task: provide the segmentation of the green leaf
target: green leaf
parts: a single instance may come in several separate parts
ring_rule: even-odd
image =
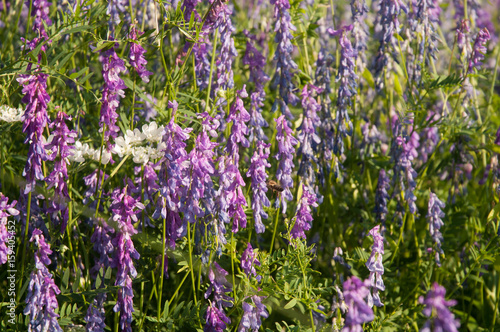
[[[77,72],[73,73],[69,76],[71,78],[69,79],[74,79],[82,75],[88,68],[89,67],[86,67]]]
[[[372,89],[375,88],[375,82],[373,77],[370,71],[366,68],[365,69],[362,75],[362,77],[365,79],[368,84]]]
[[[93,29],[93,26],[86,25],[82,25],[82,26],[75,27],[70,29],[63,32],[63,34],[70,34],[79,32],[88,30]]]
[[[288,309],[292,308],[297,304],[297,300],[294,298],[288,302],[284,307],[284,309]]]

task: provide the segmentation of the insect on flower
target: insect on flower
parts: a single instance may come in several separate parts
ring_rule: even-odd
[[[281,185],[276,182],[272,180],[267,180],[266,183],[268,190],[272,190],[274,192],[279,194],[279,193],[283,192],[284,188]]]

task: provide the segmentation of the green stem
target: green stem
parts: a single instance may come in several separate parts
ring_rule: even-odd
[[[29,222],[30,218],[31,202],[32,192],[29,192],[28,196],[27,213],[25,224],[25,229],[23,247],[22,253],[21,268],[21,272],[19,284],[18,293],[17,291],[18,297],[17,302],[19,302],[23,283],[24,271],[25,264],[26,258],[26,248],[28,245],[28,238]]]
[[[236,304],[237,300],[236,288],[235,275],[235,270],[234,265],[236,246],[234,242],[234,234],[235,233],[231,232],[231,263],[232,273],[233,291],[234,301]]]
[[[189,221],[187,224],[188,242],[189,258],[190,270],[192,280],[192,284],[194,299],[195,306],[197,306],[196,289],[195,285],[194,268],[192,258],[192,249],[191,232],[190,227],[191,225]]]
[[[161,317],[161,304],[163,285],[164,274],[165,260],[165,251],[166,229],[166,220],[167,219],[163,218],[162,240],[162,260],[161,265],[160,280],[157,308],[157,317],[159,321]]]
[[[208,83],[206,99],[205,104],[205,109],[208,113],[209,108],[209,104],[211,91],[213,72],[215,62],[217,45],[218,33],[218,28],[214,33],[214,38],[212,56],[210,68],[209,80]]]
[[[274,246],[275,237],[277,230],[278,221],[280,212],[281,205],[281,203],[276,212],[276,215],[274,227],[271,244],[270,250],[270,254],[269,255],[271,256]],[[279,199],[278,197],[277,199]]]

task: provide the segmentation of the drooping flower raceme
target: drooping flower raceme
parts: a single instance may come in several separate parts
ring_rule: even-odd
[[[239,326],[237,331],[239,332],[258,331],[262,324],[261,317],[268,318],[269,314],[266,307],[262,302],[263,296],[255,295],[251,297],[253,305],[243,301],[242,306],[244,312]]]
[[[257,258],[257,253],[255,253],[250,243],[248,243],[246,248],[243,253],[241,259],[241,267],[245,273],[248,277],[253,276],[259,281],[261,280],[261,276],[257,274],[255,267],[256,266],[260,266],[261,264]]]
[[[293,160],[295,152],[294,146],[298,143],[297,139],[292,136],[292,129],[288,127],[285,115],[281,115],[276,121],[276,128],[277,132],[276,139],[278,143],[278,154],[274,157],[279,160],[279,163],[277,173],[277,179],[284,189],[281,195],[281,201],[283,205],[283,212],[285,212],[287,207],[287,201],[294,199],[290,189],[293,188],[293,180],[291,176],[292,170],[294,166]],[[280,200],[276,199],[276,203],[279,205]]]
[[[421,330],[423,332],[439,331],[448,332],[457,332],[460,325],[459,320],[454,318],[454,316],[450,311],[448,307],[454,306],[457,302],[454,300],[445,301],[446,289],[435,282],[425,298],[425,300],[422,296],[418,299],[420,303],[426,306],[423,310],[424,315],[430,318],[425,324]]]
[[[247,41],[245,54],[242,59],[243,64],[249,66],[249,70],[250,76],[249,80],[255,84],[255,89],[251,94],[250,115],[251,117],[250,122],[249,141],[268,140],[267,136],[264,134],[263,127],[268,127],[268,122],[262,117],[262,109],[266,95],[264,88],[265,83],[270,80],[264,71],[266,63],[266,59],[255,47],[250,41]]]
[[[221,46],[218,57],[216,61],[217,72],[213,92],[216,93],[221,89],[226,90],[234,88],[233,72],[232,68],[233,60],[237,57],[237,52],[234,43],[233,34],[235,30],[234,26],[232,24],[231,19],[232,11],[228,5],[221,2],[220,8],[215,25],[215,28],[219,28]]]
[[[318,112],[321,112],[321,105],[316,102],[316,95],[322,91],[318,88],[311,84],[306,84],[303,89],[301,95],[302,101],[302,105],[304,112],[304,116],[301,124],[298,129],[300,132],[297,136],[298,141],[301,143],[298,152],[302,159],[300,163],[298,173],[304,180],[308,187],[313,188],[316,181],[316,173],[315,166],[318,162],[317,158],[314,152],[321,141],[318,135],[318,128],[321,123]]]
[[[270,202],[266,194],[268,190],[266,182],[268,177],[266,170],[266,168],[272,167],[268,160],[270,152],[270,144],[266,144],[261,140],[256,141],[256,148],[254,154],[251,159],[250,167],[246,175],[247,177],[251,177],[251,186],[253,194],[252,201],[252,209],[254,217],[256,233],[262,233],[265,231],[265,227],[262,222],[262,218],[267,219],[268,215],[263,209],[263,207],[270,207]]]
[[[123,60],[119,58],[115,51],[115,46],[101,53],[100,60],[103,66],[103,72],[104,84],[101,101],[102,103],[100,117],[100,132],[104,131],[104,136],[105,140],[108,144],[108,150],[111,150],[112,146],[108,139],[112,138],[116,138],[120,129],[116,124],[118,117],[117,109],[118,109],[120,99],[125,96],[123,91],[126,87],[119,75],[126,71],[125,65]]]
[[[54,310],[58,308],[58,303],[56,298],[56,294],[60,294],[60,290],[54,282],[52,273],[46,267],[52,263],[48,256],[52,254],[50,247],[45,241],[42,231],[37,228],[33,230],[30,242],[34,242],[37,246],[37,250],[35,254],[35,269],[31,272],[28,288],[28,293],[26,299],[26,306],[23,313],[30,316],[28,331],[46,331],[63,332],[57,320],[58,315]]]
[[[207,323],[203,331],[224,331],[226,322],[228,324],[232,321],[224,314],[224,308],[233,306],[232,300],[235,300],[226,294],[232,291],[231,285],[227,282],[226,277],[228,273],[215,261],[208,271],[208,277],[210,284],[204,296],[206,300],[212,295],[213,299],[210,303],[206,316]]]
[[[49,17],[49,13],[50,7],[53,3],[50,3],[46,0],[34,0],[31,4],[31,16],[34,17],[33,26],[33,30],[43,37],[48,38],[43,22],[45,22],[49,27],[52,23]],[[26,4],[29,9],[30,7],[30,1],[27,1]]]
[[[299,203],[295,217],[292,219],[293,227],[290,233],[292,238],[301,238],[306,239],[306,236],[304,232],[310,229],[312,225],[312,220],[313,220],[311,212],[312,212],[311,208],[318,206],[317,202],[317,198],[315,194],[311,192],[309,188],[303,184],[302,187],[303,191],[302,196]]]
[[[343,283],[343,293],[345,302],[347,306],[347,312],[345,320],[345,325],[341,332],[362,332],[362,324],[373,320],[374,316],[372,308],[367,303],[365,299],[369,296],[370,292],[368,288],[370,284],[368,280],[364,282],[359,279],[355,276],[352,276]]]
[[[121,313],[120,320],[120,325],[121,329],[129,332],[133,331],[131,327],[133,307],[133,299],[132,278],[137,277],[137,272],[134,266],[132,259],[139,259],[140,255],[135,248],[131,237],[138,232],[134,227],[134,223],[137,222],[137,215],[145,206],[127,193],[127,186],[122,190],[118,188],[112,194],[112,204],[110,208],[113,214],[112,220],[117,223],[117,230],[115,238],[111,241],[115,248],[113,260],[111,263],[111,268],[117,268],[115,286],[121,287],[118,291],[118,298],[113,310]]]
[[[340,35],[339,42],[341,55],[339,67],[336,81],[340,81],[337,99],[337,111],[335,121],[337,131],[336,132],[334,147],[334,153],[339,156],[344,153],[344,146],[343,139],[348,136],[352,136],[352,125],[348,113],[348,109],[351,105],[351,99],[357,92],[357,76],[355,72],[355,63],[357,55],[356,51],[353,49],[350,41],[347,37],[347,32],[352,30],[352,25],[341,28],[340,30],[334,31],[330,29],[329,32],[332,36]]]
[[[53,220],[60,224],[61,229],[61,233],[64,233],[69,217],[69,211],[67,205],[69,200],[68,187],[68,175],[67,168],[69,164],[68,156],[72,155],[72,144],[77,135],[75,131],[68,129],[65,120],[71,119],[66,113],[59,111],[55,120],[49,127],[54,130],[51,135],[53,137],[49,144],[44,147],[51,152],[49,159],[55,161],[53,170],[45,180],[48,184],[47,189],[54,188],[54,192],[47,209],[50,214],[52,212]],[[57,212],[61,213],[60,217]]]
[[[47,158],[43,143],[43,132],[46,126],[49,122],[49,118],[47,112],[47,105],[51,98],[46,91],[48,74],[39,73],[34,75],[21,75],[17,80],[22,86],[24,96],[21,101],[27,105],[23,117],[23,131],[27,136],[24,144],[29,144],[29,149],[26,164],[22,175],[26,177],[26,186],[24,192],[26,194],[33,191],[36,184],[36,180],[44,180],[42,169],[42,160]]]
[[[436,251],[435,256],[437,265],[440,266],[440,256],[443,252],[441,246],[443,238],[440,229],[444,224],[442,219],[445,215],[442,210],[446,206],[435,194],[431,192],[428,204],[428,213],[427,217],[429,224],[429,231],[434,243],[436,247]]]
[[[482,60],[484,59],[484,55],[487,51],[485,45],[490,38],[490,34],[487,28],[482,28],[484,29],[480,30],[474,42],[473,51],[470,57],[468,65],[468,73],[472,73],[474,67],[479,69],[482,64]]]
[[[6,263],[8,259],[8,255],[12,253],[13,242],[15,235],[15,231],[11,227],[13,226],[8,227],[8,217],[15,216],[19,215],[19,211],[14,208],[18,202],[14,200],[8,205],[8,197],[4,196],[0,191],[0,266]]]
[[[148,83],[149,81],[149,76],[153,74],[153,73],[146,70],[147,60],[143,57],[146,52],[144,49],[137,41],[138,36],[142,35],[144,32],[139,31],[133,26],[129,34],[129,38],[133,40],[130,44],[130,54],[129,56],[131,65],[136,71],[139,76],[143,82]]]
[[[370,276],[369,278],[371,285],[372,293],[374,294],[369,293],[368,298],[368,305],[372,308],[374,304],[378,307],[384,306],[380,299],[379,291],[385,291],[385,286],[383,282],[382,276],[384,272],[384,267],[382,261],[383,256],[384,252],[384,240],[383,236],[379,232],[380,226],[376,225],[369,233],[373,238],[374,243],[372,247],[372,251],[369,259],[365,264],[370,272]]]
[[[276,110],[279,104],[281,113],[286,116],[289,120],[294,119],[288,107],[288,103],[294,105],[298,102],[298,98],[293,92],[294,87],[292,81],[292,76],[297,68],[297,64],[292,59],[293,46],[291,42],[293,38],[292,32],[296,29],[291,23],[290,8],[289,0],[270,0],[274,7],[274,18],[276,19],[275,30],[275,41],[277,47],[274,59],[277,61],[275,77],[273,81],[274,86],[279,85],[279,92],[280,98],[275,101],[273,105],[273,110]]]
[[[250,144],[247,138],[249,131],[246,123],[250,120],[250,116],[245,107],[242,99],[248,97],[245,84],[241,90],[237,91],[237,96],[234,102],[231,106],[229,115],[227,120],[233,122],[230,135],[226,146],[227,152],[231,161],[234,165],[238,166],[239,162],[239,144],[243,147],[248,148]]]

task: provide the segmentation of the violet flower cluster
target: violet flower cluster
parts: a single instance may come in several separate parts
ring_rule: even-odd
[[[368,280],[364,282],[359,279],[355,276],[352,276],[343,283],[343,294],[345,302],[347,306],[347,312],[345,320],[345,324],[342,332],[362,332],[362,324],[373,320],[374,316],[372,308],[367,303],[365,299],[369,296],[370,292],[368,287],[370,286]]]
[[[216,61],[217,73],[217,77],[214,86],[213,92],[217,93],[220,89],[225,90],[233,89],[234,85],[232,65],[234,60],[238,54],[234,45],[234,40],[232,36],[235,30],[234,26],[232,25],[231,18],[232,11],[227,4],[222,4],[214,27],[219,29],[220,37],[221,47],[218,53],[219,55]]]
[[[143,57],[146,52],[144,49],[137,41],[138,36],[142,35],[144,32],[139,31],[133,26],[129,34],[129,38],[133,40],[130,44],[130,53],[129,57],[130,59],[130,63],[144,83],[149,83],[149,76],[153,74],[153,73],[146,70],[147,60]]]
[[[430,196],[428,204],[428,213],[427,217],[429,224],[429,231],[434,243],[436,246],[436,250],[435,257],[437,265],[440,266],[440,255],[444,252],[441,248],[443,237],[439,229],[444,225],[442,219],[445,215],[442,209],[446,206],[434,193],[430,192]]]
[[[292,81],[292,76],[294,72],[298,67],[292,58],[293,46],[291,42],[293,38],[292,32],[296,29],[291,23],[290,8],[289,0],[271,0],[271,4],[274,5],[274,18],[276,19],[275,30],[275,42],[277,47],[274,59],[277,60],[275,77],[273,80],[273,86],[279,85],[279,92],[280,98],[275,101],[273,105],[273,110],[276,110],[279,104],[281,113],[290,120],[294,118],[288,107],[288,103],[294,105],[298,102],[298,98],[293,92],[294,87]]]
[[[120,98],[124,98],[125,95],[123,91],[126,87],[123,81],[120,77],[120,73],[127,72],[123,60],[119,58],[115,51],[117,45],[101,53],[100,60],[103,66],[103,70],[102,74],[104,79],[104,84],[101,101],[102,103],[100,117],[100,132],[104,131],[104,138],[108,146],[108,150],[111,150],[112,146],[109,141],[110,138],[116,138],[120,129],[116,124],[118,117],[117,109],[118,109]]]
[[[248,277],[252,276],[256,277],[257,281],[261,282],[260,281],[262,277],[259,274],[258,276],[256,271],[255,266],[260,266],[261,264],[259,260],[257,258],[257,254],[253,249],[250,243],[248,243],[246,248],[243,252],[241,258],[241,267],[245,273]]]
[[[264,71],[266,63],[266,59],[254,46],[250,41],[247,41],[245,54],[242,59],[243,65],[248,65],[250,74],[249,81],[255,83],[255,90],[251,93],[250,100],[251,98],[250,109],[250,120],[249,141],[269,140],[268,139],[262,128],[269,126],[268,122],[262,117],[262,109],[266,95],[264,88],[265,83],[270,80]]]
[[[23,88],[22,92],[24,96],[21,101],[27,105],[23,117],[23,132],[27,135],[24,143],[29,145],[29,149],[26,164],[22,175],[26,177],[26,184],[24,192],[26,194],[33,191],[36,184],[36,180],[43,180],[42,161],[46,159],[47,157],[44,147],[43,132],[46,126],[50,121],[47,112],[47,108],[50,97],[46,91],[48,74],[39,73],[34,75],[22,75],[17,79]]]
[[[111,220],[117,223],[117,230],[116,235],[112,242],[115,249],[111,267],[117,269],[115,285],[121,287],[118,292],[118,298],[113,310],[121,313],[120,320],[120,326],[122,330],[132,332],[131,326],[133,307],[133,299],[132,278],[137,277],[137,272],[134,266],[132,259],[139,259],[140,255],[135,248],[131,237],[138,233],[134,226],[138,219],[136,215],[144,208],[143,204],[135,199],[127,193],[127,186],[123,189],[116,188],[112,195],[112,204],[110,208],[113,214]]]
[[[357,58],[356,65],[360,73],[362,73],[366,67],[366,56],[367,44],[369,33],[369,28],[365,22],[366,16],[369,10],[365,0],[351,0],[351,9],[353,25],[352,33],[354,41],[353,42],[353,48],[357,54]]]
[[[269,314],[266,307],[262,302],[263,296],[252,295],[251,298],[253,305],[243,301],[242,306],[244,312],[239,326],[237,331],[239,332],[258,331],[262,324],[261,317],[268,318]]]
[[[245,84],[242,89],[238,91],[236,98],[230,109],[229,115],[227,120],[233,122],[230,135],[226,146],[227,152],[231,161],[234,165],[238,166],[239,162],[239,145],[246,148],[250,147],[250,143],[246,137],[248,136],[249,130],[246,124],[251,118],[244,106],[243,99],[248,97]]]
[[[469,24],[470,24],[468,20],[463,19],[456,30],[456,34],[457,46],[460,52],[460,58],[464,63],[464,59],[468,59],[470,54],[472,53],[472,49],[469,41],[469,37],[470,29]]]
[[[272,167],[268,160],[270,152],[270,144],[266,144],[261,140],[257,140],[254,154],[251,159],[251,164],[246,176],[251,178],[251,188],[253,193],[252,200],[252,209],[255,222],[255,231],[259,234],[265,232],[265,227],[262,222],[262,218],[267,219],[269,215],[264,211],[263,207],[270,207],[270,202],[266,194],[268,190],[266,182],[268,177],[266,169]]]
[[[303,89],[301,95],[304,114],[302,122],[298,129],[300,132],[297,136],[299,142],[301,143],[297,154],[302,157],[299,167],[298,173],[305,181],[309,188],[312,188],[316,181],[316,171],[313,164],[317,164],[318,160],[315,154],[316,147],[322,142],[318,134],[318,128],[321,124],[321,120],[318,113],[321,111],[321,105],[316,101],[316,97],[322,90],[311,84],[306,84]]]
[[[426,316],[430,318],[425,324],[421,330],[423,332],[439,331],[448,332],[458,332],[458,328],[460,327],[460,323],[458,319],[455,319],[454,315],[450,311],[448,307],[454,306],[457,302],[454,300],[445,301],[446,289],[435,282],[425,298],[421,296],[419,299],[420,303],[426,305],[422,312]]]
[[[15,239],[15,232],[12,228],[12,226],[8,226],[8,218],[10,217],[19,215],[19,211],[14,208],[18,202],[14,200],[8,205],[8,197],[4,196],[0,191],[0,266],[6,263],[8,259],[8,255],[11,255],[13,242],[11,241]]]
[[[340,81],[337,99],[337,110],[335,120],[336,128],[336,132],[334,144],[334,153],[339,156],[344,153],[344,146],[343,139],[348,136],[351,136],[353,128],[348,113],[348,109],[351,105],[351,99],[357,92],[357,76],[355,72],[355,64],[357,53],[352,47],[350,40],[347,37],[347,32],[352,30],[352,25],[343,27],[336,31],[329,29],[329,33],[333,36],[340,35],[339,39],[340,51],[341,56],[336,81]]]
[[[44,148],[50,152],[49,160],[55,160],[53,170],[45,180],[47,184],[47,189],[54,188],[53,196],[50,200],[47,210],[52,216],[55,222],[60,223],[61,233],[64,233],[69,217],[69,212],[67,202],[70,200],[68,190],[68,175],[67,168],[70,163],[68,158],[72,155],[73,146],[71,144],[75,143],[76,132],[73,130],[70,131],[64,120],[72,120],[66,113],[59,111],[55,120],[49,127],[54,130],[51,135],[52,139]],[[60,211],[60,217],[58,214]]]
[[[287,201],[293,200],[293,196],[290,190],[293,186],[293,180],[291,176],[292,170],[294,166],[293,162],[295,151],[294,147],[298,142],[296,138],[292,136],[292,129],[288,127],[287,121],[285,119],[285,115],[281,115],[276,121],[276,128],[277,132],[276,139],[278,143],[278,154],[274,157],[279,160],[276,178],[284,189],[281,195],[281,201],[283,205],[283,212],[285,212],[287,207]],[[276,200],[276,204],[279,206],[280,200]]]
[[[384,240],[383,236],[379,232],[380,226],[376,225],[369,233],[373,239],[374,243],[372,247],[372,251],[370,257],[366,263],[366,266],[370,272],[369,280],[371,285],[372,293],[369,293],[368,298],[368,305],[372,308],[374,304],[378,307],[382,307],[384,305],[380,299],[379,291],[385,291],[385,286],[382,277],[384,273],[384,267],[382,262],[384,251]]]
[[[56,319],[60,316],[54,312],[59,306],[55,295],[60,294],[60,290],[54,282],[53,276],[46,267],[52,263],[49,257],[52,253],[49,244],[46,243],[42,232],[37,228],[33,230],[30,242],[34,242],[37,246],[37,250],[35,254],[35,269],[31,273],[28,288],[28,293],[26,299],[26,306],[23,313],[29,315],[30,323],[29,321],[28,331],[48,331],[61,332],[63,331]]]
[[[470,57],[468,65],[468,73],[472,73],[474,67],[475,68],[479,69],[482,64],[482,60],[484,59],[484,55],[487,51],[485,45],[491,37],[489,32],[487,28],[482,28],[484,29],[480,30],[474,42],[473,51]]]
[[[34,17],[33,24],[33,30],[39,33],[39,35],[48,39],[43,22],[45,22],[49,26],[53,23],[49,17],[49,11],[52,4],[46,0],[33,0],[31,3],[31,16]],[[27,7],[30,8],[30,1],[28,0],[26,2]]]
[[[298,205],[296,214],[294,218],[292,219],[293,227],[290,232],[291,238],[299,238],[306,239],[306,236],[304,232],[310,229],[312,225],[313,218],[311,213],[312,211],[311,207],[317,207],[317,197],[308,187],[303,184],[302,188],[303,190],[302,196],[300,200]]]
[[[207,300],[212,294],[213,301],[210,301],[209,307],[206,314],[206,324],[203,331],[224,331],[226,327],[231,321],[224,313],[224,308],[233,306],[232,302],[234,299],[225,294],[232,292],[232,288],[226,279],[228,272],[223,269],[217,262],[214,262],[212,266],[209,270],[208,277],[210,284],[204,296]]]

